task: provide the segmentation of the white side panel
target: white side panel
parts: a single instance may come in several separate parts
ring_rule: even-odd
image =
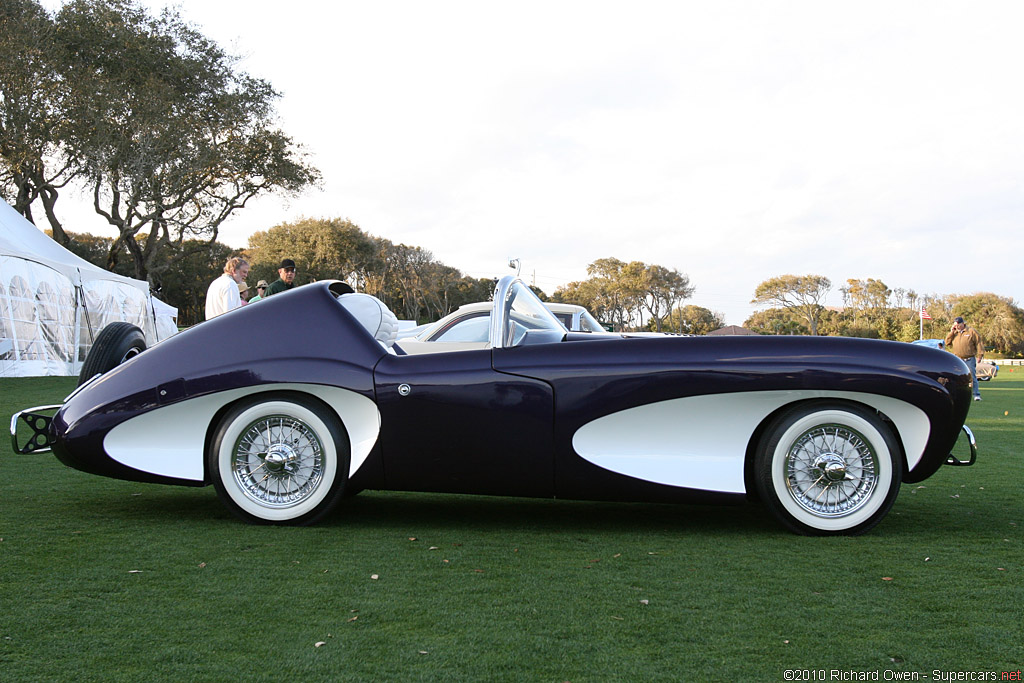
[[[581,427],[573,436],[573,447],[581,457],[605,469],[651,482],[726,493],[745,493],[743,471],[747,444],[754,430],[769,414],[787,404],[813,398],[832,398],[852,400],[871,406],[888,416],[897,427],[906,449],[909,468],[913,468],[921,458],[930,430],[929,420],[923,411],[905,402],[883,396],[849,392],[802,391],[767,391],[722,394],[674,399],[637,407],[602,417]]]
[[[380,415],[374,402],[352,391],[328,386],[296,384],[272,384],[222,392],[184,401],[167,407],[157,409],[129,420],[112,429],[104,439],[104,448],[111,458],[134,469],[159,475],[195,481],[203,481],[205,435],[211,418],[220,408],[240,398],[264,391],[294,390],[316,396],[333,408],[342,419],[350,440],[351,462],[349,476],[353,475],[365,461],[377,440],[380,427]]]

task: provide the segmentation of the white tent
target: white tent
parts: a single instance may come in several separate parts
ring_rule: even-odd
[[[95,337],[104,326],[114,321],[128,321],[143,330],[148,346],[175,333],[177,310],[152,296],[146,282],[121,276],[95,266],[65,249],[34,226],[5,202],[0,201],[0,377],[56,375],[77,375]]]

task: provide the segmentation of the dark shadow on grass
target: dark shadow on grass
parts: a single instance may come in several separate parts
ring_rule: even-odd
[[[779,530],[757,505],[700,505],[596,502],[419,493],[366,492],[344,502],[322,526],[374,528],[399,531],[414,528],[495,530],[500,531],[520,530],[555,531],[570,529],[576,532],[670,531],[679,532],[712,530],[724,534],[746,534],[753,530]]]
[[[576,532],[661,532],[714,531],[722,534],[785,533],[757,504],[703,505],[593,502],[446,494],[369,491],[344,501],[317,527],[372,529],[400,532],[413,528],[494,530],[505,532],[516,530],[556,531],[570,529]],[[212,488],[194,489],[142,485],[129,495],[105,492],[101,496],[83,497],[72,502],[79,516],[120,520],[152,525],[209,522],[244,525],[222,505]]]
[[[794,536],[777,522],[765,508],[755,503],[712,505],[597,502],[450,494],[368,491],[343,501],[317,528],[379,530],[385,534],[425,533],[426,528],[440,531],[463,530],[506,532],[519,531],[594,533],[665,533],[710,532],[724,536]],[[80,518],[115,520],[152,526],[210,523],[229,525],[245,525],[221,503],[212,487],[196,489],[134,484],[123,492],[102,491],[99,495],[73,496],[61,501],[61,509]],[[898,501],[891,512],[868,536],[898,539],[919,538],[934,533],[991,534],[991,511],[961,504],[923,505]]]

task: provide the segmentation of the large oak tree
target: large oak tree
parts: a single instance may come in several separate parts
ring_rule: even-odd
[[[273,192],[295,193],[320,180],[304,153],[274,122],[274,105],[279,96],[269,83],[238,70],[238,60],[190,25],[173,9],[154,16],[136,0],[71,0],[51,18],[32,0],[4,0],[1,19],[22,28],[21,34],[0,36],[0,72],[14,72],[0,106],[0,152],[4,159],[4,183],[22,200],[18,209],[31,218],[31,204],[37,191],[44,200],[71,177],[84,184],[96,210],[119,233],[109,252],[107,267],[113,269],[123,249],[128,249],[135,276],[156,283],[173,255],[180,257],[196,247],[187,240],[215,241],[222,222],[257,196]],[[33,164],[49,169],[31,179]],[[3,142],[20,137],[24,142],[20,148]],[[62,230],[51,220],[55,237],[61,242]]]
[[[50,16],[35,0],[3,0],[0,4],[0,197],[10,202],[17,211],[34,223],[33,205],[41,203],[54,239],[66,247],[69,239],[56,213],[55,206],[61,190],[82,171],[66,154],[62,141],[65,119],[62,109],[69,84],[62,74],[63,52]]]
[[[694,289],[688,276],[676,270],[655,264],[647,264],[639,261],[625,262],[613,257],[596,259],[587,267],[588,279],[572,282],[556,290],[554,300],[583,306],[599,319],[609,323],[618,331],[642,327],[649,323],[654,330],[661,331],[665,321],[680,303],[692,296]]]
[[[799,276],[788,274],[764,281],[756,287],[754,299],[750,303],[774,305],[792,312],[808,323],[808,327],[812,335],[818,335],[818,327],[824,308],[822,302],[831,288],[831,281],[826,277],[818,275],[809,275]]]

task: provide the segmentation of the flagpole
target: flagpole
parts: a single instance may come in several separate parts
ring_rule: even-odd
[[[919,340],[923,340],[923,319],[924,319],[921,311],[919,311],[919,321],[920,325]]]

